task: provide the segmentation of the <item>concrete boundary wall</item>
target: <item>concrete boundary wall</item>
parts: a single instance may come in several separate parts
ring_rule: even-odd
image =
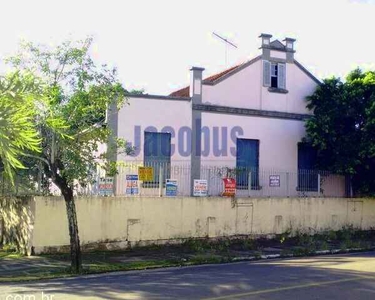
[[[211,238],[227,236],[246,235],[262,236],[278,234],[290,230],[298,230],[308,232],[317,232],[329,229],[338,230],[345,226],[351,225],[357,228],[370,229],[375,225],[375,199],[317,198],[287,198],[273,199],[239,198],[235,199],[210,197],[206,198],[182,197],[173,198],[161,197],[145,197],[141,198],[117,197],[84,197],[76,199],[80,238],[84,249],[112,249],[125,248],[131,245],[152,243],[177,242],[189,238],[209,237]],[[29,244],[34,253],[61,251],[67,251],[69,242],[67,220],[64,200],[59,197],[35,197],[27,207],[34,207],[31,239]]]
[[[11,244],[15,246],[19,252],[26,254],[30,254],[32,237],[35,211],[35,201],[30,197],[23,197],[19,198],[9,197],[0,197],[0,246],[7,244]]]

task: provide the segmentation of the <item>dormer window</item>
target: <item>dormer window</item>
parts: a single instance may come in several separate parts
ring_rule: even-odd
[[[285,63],[280,63],[272,62],[264,60],[263,63],[263,85],[270,88],[269,91],[275,91],[286,92],[286,67]]]

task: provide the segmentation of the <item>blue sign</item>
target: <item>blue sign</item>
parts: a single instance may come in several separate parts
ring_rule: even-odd
[[[126,194],[129,195],[136,195],[139,193],[138,182],[138,175],[126,175]]]
[[[174,197],[177,196],[177,180],[173,179],[166,179],[166,196],[170,197]]]

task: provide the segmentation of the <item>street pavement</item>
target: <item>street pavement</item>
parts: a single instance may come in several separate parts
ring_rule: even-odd
[[[308,300],[313,299],[375,299],[375,252],[341,255],[320,256],[305,258],[232,263],[226,264],[138,271],[124,272],[45,281],[8,284],[0,283],[0,300],[33,300],[41,299],[45,300],[70,299],[128,299],[132,300],[145,299],[208,299],[212,300],[227,299],[279,299],[283,300],[298,299]]]

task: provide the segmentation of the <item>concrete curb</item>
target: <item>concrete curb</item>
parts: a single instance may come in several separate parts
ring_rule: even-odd
[[[375,247],[371,247],[373,248],[356,248],[342,249],[320,250],[312,252],[306,255],[284,254],[271,254],[267,255],[251,256],[236,257],[231,260],[231,261],[235,262],[246,261],[263,260],[267,259],[288,258],[299,257],[299,258],[303,257],[307,257],[325,255],[342,254],[349,253],[353,253],[369,251],[374,251]]]

